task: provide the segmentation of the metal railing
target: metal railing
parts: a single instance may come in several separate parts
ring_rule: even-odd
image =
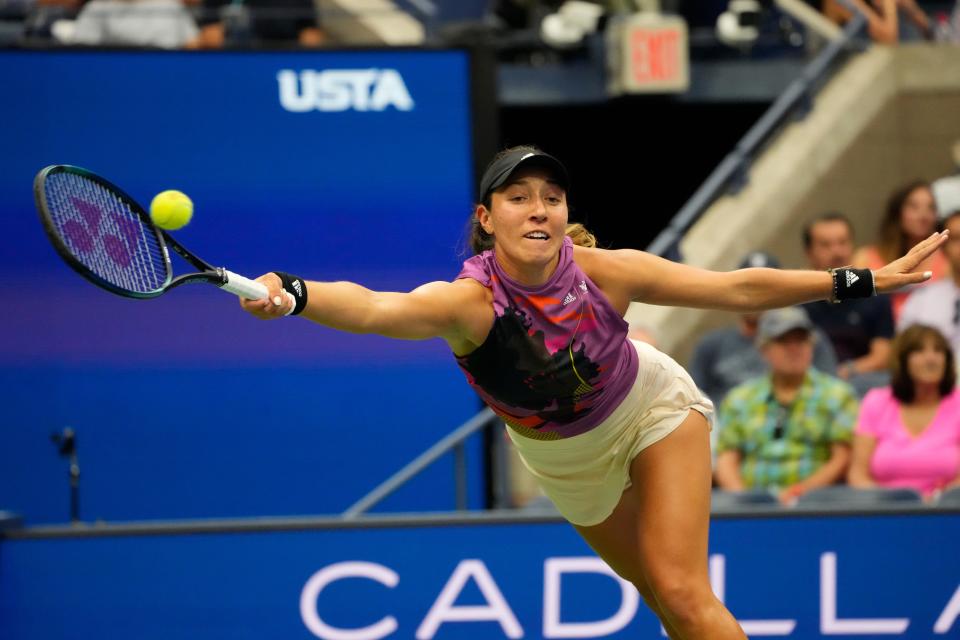
[[[461,425],[380,484],[342,513],[344,519],[354,519],[366,512],[387,497],[438,459],[450,451],[454,451],[454,479],[456,495],[456,507],[459,512],[467,509],[467,475],[465,441],[472,435],[500,422],[492,410],[486,408]]]
[[[215,535],[231,533],[256,533],[389,528],[518,525],[557,523],[565,522],[558,513],[497,510],[484,512],[376,514],[364,515],[349,519],[339,516],[213,518],[205,519],[78,523],[70,525],[13,525],[9,528],[0,528],[0,545],[5,540],[67,539],[171,535]],[[747,504],[714,506],[711,511],[711,519],[755,519],[768,520],[788,518],[792,520],[858,516],[903,516],[918,517],[960,514],[960,504],[890,503],[865,506],[840,504],[822,505],[815,508],[794,508],[771,505],[751,505]]]

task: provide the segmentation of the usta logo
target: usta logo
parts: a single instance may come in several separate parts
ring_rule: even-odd
[[[279,71],[277,75],[280,103],[285,110],[298,113],[313,111],[334,112],[351,110],[360,111],[383,111],[391,107],[401,111],[411,111],[415,105],[401,75],[394,69],[372,69],[359,69],[302,70],[298,72],[287,69]]]

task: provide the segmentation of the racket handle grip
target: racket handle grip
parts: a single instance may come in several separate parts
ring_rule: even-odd
[[[253,300],[257,300],[265,298],[268,294],[268,289],[261,283],[232,272],[226,269],[221,269],[222,273],[226,281],[219,287],[238,296]],[[288,292],[284,291],[285,298],[289,299],[291,311],[296,302],[292,295]]]
[[[225,269],[221,269],[225,281],[219,286],[223,289],[238,296],[253,300],[264,299],[268,294],[268,290],[265,285],[237,274]]]

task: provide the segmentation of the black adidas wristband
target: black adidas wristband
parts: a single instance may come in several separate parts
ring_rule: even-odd
[[[844,267],[829,270],[833,279],[833,294],[830,302],[838,303],[845,300],[870,297],[876,295],[875,285],[873,272],[869,269],[856,269]]]
[[[283,272],[273,271],[281,280],[282,284],[284,290],[292,295],[295,301],[294,309],[287,315],[297,315],[301,313],[307,304],[308,294],[306,283],[302,278]]]

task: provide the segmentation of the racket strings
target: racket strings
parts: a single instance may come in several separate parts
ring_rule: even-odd
[[[58,235],[72,255],[95,274],[114,285],[133,292],[151,292],[163,287],[169,274],[166,258],[153,230],[145,225],[138,214],[112,191],[85,177],[68,173],[49,175],[45,184],[48,209]]]

